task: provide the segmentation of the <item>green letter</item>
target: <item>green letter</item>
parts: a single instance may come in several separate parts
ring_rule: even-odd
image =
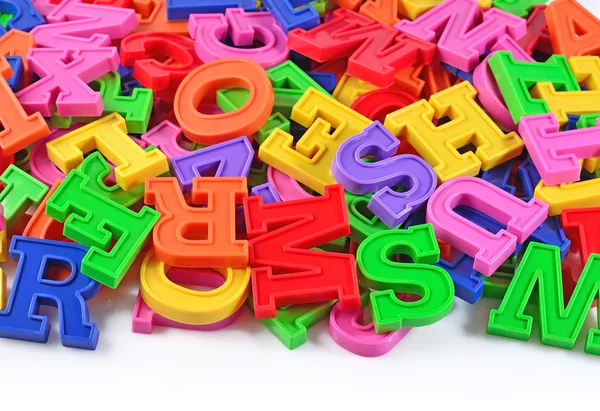
[[[517,271],[499,308],[490,312],[487,333],[517,339],[526,340],[530,339],[532,328],[532,317],[524,314],[525,308],[530,301],[536,282],[538,286],[539,302],[539,315],[541,327],[541,340],[542,344],[568,349],[572,349],[580,332],[587,314],[600,289],[600,254],[591,254],[566,309],[564,303],[560,263],[560,252],[558,247],[532,242],[529,246]],[[590,354],[600,354],[599,329],[592,329],[589,333],[585,349]]]
[[[360,273],[359,278],[363,287],[381,291],[371,293],[372,316],[376,332],[380,333],[398,330],[403,327],[413,327],[429,325],[438,321],[448,314],[452,306],[454,297],[454,285],[448,273],[441,268],[431,265],[439,261],[440,251],[431,224],[423,224],[406,229],[397,229],[384,231],[370,236],[358,246],[357,259]],[[418,294],[422,298],[415,302],[404,302],[395,297],[396,292]],[[391,257],[397,254],[407,254],[414,260],[414,264],[391,261]]]

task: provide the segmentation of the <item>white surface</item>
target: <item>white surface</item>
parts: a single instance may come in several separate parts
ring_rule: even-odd
[[[38,344],[0,338],[0,410],[20,410],[23,403],[39,402],[41,409],[64,409],[85,408],[107,402],[112,409],[122,409],[130,401],[150,402],[171,398],[186,405],[180,409],[211,409],[215,403],[235,401],[267,408],[311,407],[334,400],[344,403],[380,403],[395,410],[408,403],[433,400],[462,407],[471,403],[486,407],[503,402],[519,406],[524,401],[540,405],[548,402],[585,400],[589,408],[596,396],[600,358],[583,353],[583,342],[588,329],[596,322],[596,312],[590,313],[577,347],[572,352],[541,345],[536,332],[529,343],[485,334],[489,310],[499,304],[496,300],[484,299],[473,307],[457,299],[454,308],[448,317],[432,326],[413,330],[388,355],[373,359],[361,358],[342,349],[329,336],[326,321],[309,330],[309,342],[291,352],[246,310],[235,325],[217,332],[199,332],[159,328],[151,336],[131,333],[131,314],[137,291],[137,278],[131,272],[118,290],[103,289],[91,302],[91,318],[101,329],[97,351],[86,351],[62,347],[59,341],[55,311],[48,309],[53,325],[49,344]],[[596,0],[579,1],[600,16],[600,3]],[[11,273],[10,264],[4,264],[4,269]]]

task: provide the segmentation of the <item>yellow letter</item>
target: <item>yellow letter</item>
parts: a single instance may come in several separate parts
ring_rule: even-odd
[[[441,183],[458,176],[476,176],[481,169],[488,170],[521,154],[523,147],[523,142],[515,132],[505,134],[475,101],[476,91],[470,83],[466,81],[431,96],[430,101],[422,100],[388,115],[385,122],[386,128],[401,138],[405,137],[415,149],[435,170]],[[457,150],[471,143],[478,148],[475,153],[469,152],[462,154]],[[437,126],[432,123],[433,118],[443,119],[447,115],[449,122]]]
[[[169,267],[155,257],[151,249],[143,261],[140,272],[140,291],[144,300],[152,310],[166,318],[184,324],[201,325],[214,323],[223,320],[236,312],[246,300],[249,292],[250,267],[236,268],[228,268],[222,267],[213,268],[224,276],[225,280],[223,285],[211,291],[198,291],[176,284],[169,280],[166,274]]]
[[[575,208],[580,208],[597,207],[600,203],[600,179],[593,179],[587,181],[551,186],[545,186],[542,180],[535,189],[535,197],[540,199],[549,205],[549,215],[560,215],[564,209]]]
[[[67,174],[82,162],[85,154],[96,149],[115,165],[115,173],[117,182],[125,191],[141,184],[149,177],[155,177],[168,171],[168,162],[166,156],[157,149],[147,153],[128,136],[125,121],[118,113],[113,113],[65,135],[57,139],[47,143],[48,157],[63,173]]]
[[[340,146],[346,139],[361,132],[365,127],[372,123],[369,119],[359,114],[330,97],[310,87],[296,104],[292,112],[292,119],[308,129],[293,149],[293,136],[279,129],[274,131],[259,148],[259,159],[264,162],[285,173],[314,190],[322,194],[325,186],[337,183],[331,173],[331,165]],[[332,126],[336,131],[330,134]]]

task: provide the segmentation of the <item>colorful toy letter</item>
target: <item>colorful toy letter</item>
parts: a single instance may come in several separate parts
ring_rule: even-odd
[[[385,126],[394,134],[400,137],[406,136],[409,142],[426,161],[433,166],[440,181],[444,182],[459,176],[476,176],[481,169],[488,170],[521,154],[524,143],[515,132],[505,134],[475,101],[476,91],[469,82],[463,82],[432,96],[429,103],[423,100],[395,112],[387,116]],[[457,150],[469,143],[474,144],[477,148],[476,152],[462,154]],[[433,122],[434,118],[438,119],[448,115],[450,121],[437,127]]]
[[[343,308],[360,308],[360,300],[356,275],[356,268],[353,255],[310,250],[315,247],[349,234],[350,230],[342,185],[327,186],[323,196],[312,198],[265,205],[262,197],[254,196],[245,199],[246,226],[249,240],[250,262],[252,269],[252,285],[255,317],[259,319],[276,317],[276,308],[290,304],[297,304],[327,301],[338,297]]]
[[[437,177],[431,166],[422,159],[413,155],[400,155],[392,157],[400,145],[400,141],[388,131],[378,121],[365,128],[363,132],[346,140],[337,151],[335,160],[332,165],[332,173],[337,182],[344,184],[346,191],[358,194],[376,193],[369,202],[369,209],[389,227],[394,228],[404,221],[410,213],[418,210],[433,193],[437,185]],[[401,193],[395,192],[392,187],[402,185],[407,190]],[[370,156],[380,160],[375,162],[366,162],[361,159],[366,156]]]
[[[14,236],[11,243],[10,251],[12,259],[20,261],[16,270],[11,294],[5,311],[0,311],[0,337],[43,343],[47,342],[50,330],[50,325],[47,317],[38,314],[40,305],[50,305],[58,308],[61,341],[63,346],[94,350],[98,342],[99,332],[95,324],[89,322],[89,313],[85,302],[97,294],[100,289],[100,284],[82,274],[81,269],[82,261],[88,249],[76,244]],[[57,281],[46,278],[50,265],[68,266],[72,272],[66,280]]]
[[[524,35],[527,29],[525,20],[511,14],[498,9],[491,9],[483,13],[483,22],[476,26],[476,21],[480,12],[479,6],[476,0],[448,0],[433,8],[412,22],[407,20],[400,21],[395,27],[401,32],[405,33],[429,42],[436,42],[441,62],[471,73],[480,62],[480,58],[488,49],[492,45],[502,37],[507,34],[516,39]]]
[[[235,208],[247,195],[246,177],[203,177],[193,179],[192,196],[192,203],[198,205],[206,205],[206,207],[189,207],[186,202],[175,178],[155,178],[146,180],[145,203],[155,205],[161,216],[153,232],[153,246],[155,256],[166,264],[182,267],[242,267],[248,265],[248,241],[236,239]]]
[[[523,312],[532,298],[534,290],[538,292],[541,344],[567,349],[573,349],[587,315],[600,290],[600,255],[592,255],[588,261],[566,306],[564,301],[559,252],[558,247],[535,243],[531,243],[518,267],[499,308],[490,312],[487,333],[527,341],[531,337],[533,318]],[[585,353],[600,355],[600,326],[590,330],[586,340]]]
[[[144,183],[145,179],[163,174],[168,170],[168,164],[166,156],[157,149],[146,152],[128,136],[125,119],[116,112],[87,125],[73,131],[48,143],[48,157],[66,174],[83,162],[84,154],[96,148],[109,160],[115,165],[115,174],[117,183],[126,190]]]
[[[517,243],[522,243],[546,220],[548,213],[548,205],[537,199],[532,199],[527,203],[483,180],[471,177],[455,178],[443,184],[434,193],[427,204],[427,221],[433,225],[437,237],[462,252],[474,258],[474,269],[489,277],[499,268],[501,264],[515,252]],[[478,211],[507,226],[506,230],[500,230],[499,234],[494,235],[457,214],[454,209],[460,205],[471,207]]]
[[[46,214],[55,219],[64,223],[64,234],[69,238],[90,248],[82,263],[82,273],[111,288],[116,288],[142,248],[154,225],[160,217],[160,213],[147,207],[143,207],[140,212],[136,213],[116,203],[88,188],[89,177],[77,169],[70,171],[46,205]]]
[[[412,227],[407,230],[389,230],[372,235],[360,244],[357,255],[361,285],[378,291],[372,292],[370,297],[374,327],[377,333],[396,331],[404,327],[416,327],[430,325],[440,320],[450,312],[454,299],[454,285],[448,273],[440,267],[429,265],[439,261],[440,250],[431,225],[426,224]],[[419,301],[407,303],[396,297],[395,292],[405,292],[416,293],[422,297]],[[391,261],[390,256],[401,253],[408,255],[414,260],[414,264]]]

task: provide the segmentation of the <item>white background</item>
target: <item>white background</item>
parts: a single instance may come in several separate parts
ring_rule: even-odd
[[[583,343],[588,329],[596,324],[596,312],[590,313],[576,348],[572,352],[541,345],[537,331],[528,342],[486,335],[485,331],[489,310],[498,306],[499,300],[483,299],[473,307],[457,299],[450,315],[434,325],[413,330],[387,355],[373,359],[359,357],[344,350],[329,337],[326,320],[308,331],[308,343],[291,352],[259,322],[253,319],[247,309],[233,326],[217,332],[201,332],[156,328],[152,336],[131,333],[131,314],[137,292],[137,272],[132,271],[117,290],[104,289],[90,302],[91,320],[99,324],[100,338],[96,352],[61,347],[55,311],[47,309],[53,324],[50,340],[46,345],[0,338],[0,404],[0,410],[21,409],[23,403],[37,403],[44,409],[86,408],[106,402],[113,409],[120,409],[131,403],[150,404],[163,400],[182,402],[184,409],[203,409],[233,402],[257,405],[263,408],[299,408],[364,403],[397,409],[404,405],[434,400],[447,407],[475,405],[485,408],[507,402],[518,407],[526,402],[539,406],[549,402],[586,400],[588,408],[596,403],[600,358],[583,353]],[[600,17],[600,3],[596,0],[579,1]],[[12,263],[6,263],[3,268],[12,275]]]

